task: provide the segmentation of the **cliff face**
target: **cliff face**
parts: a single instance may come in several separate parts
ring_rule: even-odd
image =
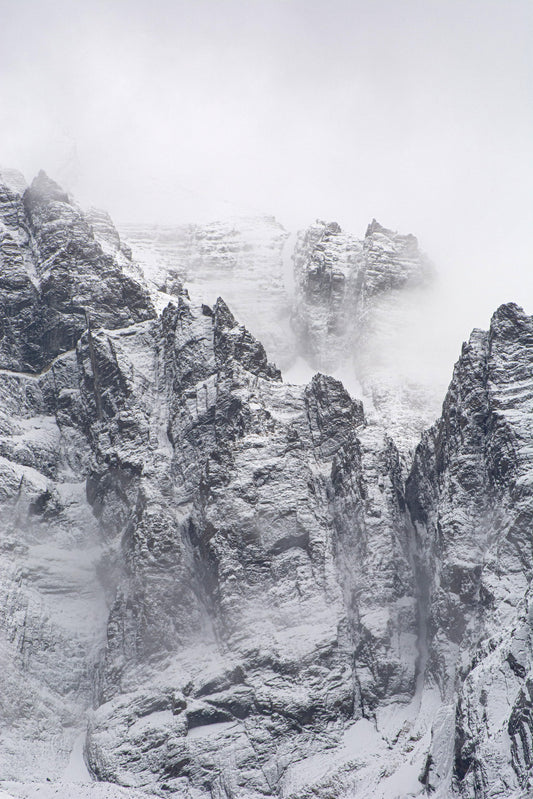
[[[316,368],[335,369],[348,357],[364,358],[366,340],[375,335],[385,312],[382,304],[392,293],[397,303],[405,289],[417,287],[429,282],[432,275],[430,264],[419,250],[416,238],[411,235],[403,236],[386,229],[373,220],[363,240],[342,231],[337,223],[318,222],[299,235],[294,258],[299,294],[296,310],[296,324],[310,360]]]
[[[291,299],[286,283],[291,271],[289,233],[272,217],[252,217],[210,223],[175,226],[125,225],[120,232],[131,245],[134,255],[141,265],[146,276],[159,288],[169,289],[175,280],[184,285],[195,300],[212,304],[222,295],[240,321],[263,343],[270,357],[284,370],[290,367],[295,357],[295,339],[290,323]]]
[[[41,172],[29,188],[22,193],[20,183],[4,182],[0,189],[0,205],[2,269],[0,289],[0,305],[2,321],[0,359],[0,367],[22,371],[37,372],[48,366],[54,357],[72,348],[87,325],[86,314],[92,315],[91,321],[94,325],[115,328],[153,316],[154,312],[147,294],[138,283],[128,277],[120,260],[105,253],[95,238],[87,219],[60,188]]]
[[[411,328],[423,333],[424,321],[420,316],[421,309],[432,300],[434,270],[426,256],[419,249],[417,239],[411,235],[401,235],[385,228],[373,219],[363,240],[342,230],[338,224],[319,221],[299,234],[293,256],[296,282],[293,322],[301,348],[312,367],[336,374],[357,385],[356,392],[363,397],[368,413],[385,426],[403,451],[415,446],[423,429],[433,422],[438,414],[444,386],[434,376],[415,342]]]
[[[398,457],[391,442],[365,429],[362,410],[333,379],[318,376],[306,387],[284,386],[259,344],[237,324],[220,299],[213,309],[196,307],[182,294],[151,329],[152,343],[147,347],[144,330],[113,334],[119,373],[103,391],[130,421],[128,446],[119,435],[109,448],[109,424],[115,425],[116,411],[103,420],[104,448],[97,452],[98,472],[92,475],[90,492],[94,506],[103,509],[110,534],[120,538],[124,573],[110,617],[100,688],[100,707],[93,717],[88,742],[89,763],[97,777],[120,782],[134,774],[137,785],[182,790],[191,785],[199,792],[249,796],[278,791],[288,765],[337,741],[347,720],[356,719],[389,695],[401,700],[414,691],[417,621],[405,510],[400,507]],[[134,376],[132,366],[143,349],[160,357]],[[94,342],[97,363],[104,362],[108,333]],[[151,385],[164,404],[142,397],[141,384]],[[356,559],[365,581],[350,572],[349,559]],[[117,481],[125,500],[116,496]]]
[[[424,599],[427,610],[428,674],[438,684],[444,700],[450,703],[450,723],[455,724],[454,787],[460,796],[511,796],[531,792],[531,620],[529,616],[532,567],[532,500],[533,320],[511,303],[497,309],[488,332],[475,331],[463,348],[438,423],[425,435],[417,451],[407,489],[408,501],[416,529],[421,573],[427,575],[424,585]]]
[[[86,433],[91,424],[80,401],[75,344],[89,324],[119,327],[156,315],[146,290],[128,276],[118,260],[102,252],[84,215],[54,183],[41,173],[29,189],[18,175],[8,174],[0,186],[0,494],[2,505],[0,515],[2,617],[0,623],[0,650],[3,670],[2,713],[3,741],[0,771],[3,777],[55,773],[72,749],[73,735],[85,722],[84,713],[91,699],[107,613],[105,596],[98,573],[102,549],[101,533],[86,498],[86,480],[90,470],[91,451]]]
[[[109,784],[104,795],[93,782],[87,796],[259,797],[404,797],[428,794],[443,797],[527,797],[531,763],[530,622],[533,321],[512,304],[499,308],[487,333],[474,331],[457,364],[439,421],[422,436],[406,481],[406,461],[381,417],[379,424],[334,378],[319,373],[306,385],[286,385],[261,344],[235,317],[222,298],[208,305],[191,298],[177,275],[150,293],[108,217],[100,212],[83,213],[43,174],[28,190],[12,178],[4,179],[0,236],[13,242],[1,253],[2,333],[0,340],[0,589],[5,612],[0,619],[0,653],[4,677],[0,776],[11,795],[37,796],[41,786],[19,783],[50,778],[60,798],[81,790],[68,783],[74,752],[83,750],[92,779]],[[372,224],[363,245],[324,225],[309,247],[326,258],[303,279],[310,307],[324,308],[324,284],[329,286],[328,314],[351,326],[328,257],[342,251],[335,263],[357,263],[342,284],[363,321],[344,341],[371,339],[380,297],[426,278],[426,267],[412,237],[400,237]]]
[[[285,386],[260,345],[235,319],[221,298],[211,307],[192,302],[176,279],[168,289],[165,311],[156,319],[145,290],[125,274],[134,270],[107,218],[100,214],[83,215],[55,185],[42,176],[18,198],[20,224],[16,231],[24,257],[35,264],[32,313],[42,319],[53,304],[77,342],[43,336],[31,366],[45,369],[29,375],[26,361],[0,373],[5,397],[4,476],[6,546],[14,551],[5,571],[13,609],[6,617],[6,645],[15,685],[27,672],[35,683],[22,730],[14,708],[5,776],[18,776],[28,740],[43,739],[25,776],[43,777],[60,766],[91,698],[95,704],[87,744],[88,765],[97,778],[163,790],[229,791],[244,795],[277,792],[289,764],[337,742],[347,720],[359,718],[386,696],[409,697],[415,681],[417,615],[409,537],[396,449],[381,430],[366,429],[362,406],[351,399],[337,380],[317,375],[308,386]],[[32,718],[54,712],[67,696],[72,703],[72,720],[55,719],[51,729],[36,735]],[[43,289],[43,259],[52,259],[59,288],[70,287],[62,306]],[[125,282],[144,303],[132,309],[121,304]],[[69,601],[76,607],[65,631],[61,615]],[[38,232],[45,226],[41,220],[53,219],[53,241]],[[44,751],[56,740],[58,762],[50,764]],[[46,620],[51,627],[45,643],[35,632]],[[77,668],[61,680],[75,649]],[[49,573],[43,586],[41,556],[48,558]],[[53,697],[49,709],[38,704],[47,691]],[[115,304],[108,302],[109,285],[117,292]],[[5,307],[16,304],[12,292]]]
[[[267,352],[292,382],[306,383],[317,370],[342,380],[351,393],[364,399],[367,415],[372,421],[386,427],[404,457],[409,457],[423,430],[437,418],[449,375],[435,374],[435,356],[430,347],[423,353],[419,338],[427,336],[427,309],[435,301],[434,270],[413,236],[395,233],[372,221],[363,240],[342,230],[337,223],[317,222],[296,236],[290,235],[273,217],[259,217],[207,224],[176,227],[131,225],[122,229],[135,255],[155,286],[169,291],[174,281],[182,282],[194,299],[212,304],[221,293],[241,321],[264,345]]]

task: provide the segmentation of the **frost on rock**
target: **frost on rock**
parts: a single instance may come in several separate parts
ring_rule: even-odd
[[[97,444],[97,466],[90,478],[90,498],[109,535],[120,540],[125,569],[110,616],[99,689],[101,705],[92,717],[88,740],[88,763],[98,778],[131,785],[180,791],[191,785],[200,795],[214,789],[242,797],[278,792],[288,764],[338,742],[346,722],[360,717],[388,695],[407,702],[415,688],[416,612],[405,509],[398,508],[399,456],[382,434],[366,434],[362,406],[351,399],[339,382],[318,374],[307,387],[284,386],[258,343],[237,324],[221,299],[212,310],[196,306],[183,293],[153,325],[93,337],[94,360],[109,376],[101,395],[107,397]],[[374,584],[357,585],[346,565],[356,556],[362,573],[387,557],[389,566]],[[147,371],[135,370],[136,356],[144,345],[157,355]],[[130,419],[127,441],[114,432],[118,417]],[[89,365],[88,345],[81,341],[81,363]],[[87,403],[93,403],[93,381],[87,381]],[[351,527],[345,520],[353,508],[358,515]],[[107,367],[111,348],[115,354],[114,371]],[[378,650],[390,663],[384,668],[376,657]],[[383,549],[380,555],[367,545],[370,540]],[[167,397],[163,408],[157,406],[154,397]],[[381,486],[375,497],[373,483],[377,476]],[[161,447],[161,426],[168,440]],[[381,608],[385,596],[391,607]]]
[[[427,306],[434,301],[434,270],[413,236],[394,233],[372,220],[363,239],[342,231],[337,223],[318,222],[297,235],[289,234],[272,216],[221,221],[203,225],[166,226],[124,225],[123,232],[153,285],[169,293],[177,282],[184,284],[193,298],[212,304],[221,293],[241,322],[264,344],[267,352],[291,382],[305,384],[317,370],[341,380],[353,396],[364,399],[369,420],[386,427],[407,461],[423,430],[437,418],[449,375],[435,374],[435,354],[430,345],[421,353],[420,336],[426,324]]]
[[[124,237],[131,245],[134,256],[140,263],[148,279],[157,287],[165,290],[177,280],[184,284],[194,299],[212,305],[221,294],[240,321],[263,343],[270,357],[285,371],[293,364],[295,356],[295,339],[290,323],[291,300],[287,282],[291,280],[292,264],[288,250],[291,246],[289,234],[275,217],[243,217],[204,224],[172,225],[125,225],[121,230]]]
[[[409,471],[401,444],[414,436],[406,416],[390,429],[349,394],[337,378],[318,372],[304,385],[285,384],[262,344],[235,316],[225,297],[202,302],[185,288],[180,275],[167,274],[158,291],[148,289],[106,213],[83,212],[42,173],[28,190],[16,176],[4,176],[0,191],[1,228],[0,435],[0,660],[2,664],[0,790],[10,797],[121,797],[172,796],[192,799],[421,797],[522,799],[531,794],[532,666],[530,605],[533,448],[533,320],[512,304],[497,309],[488,332],[475,331],[461,353],[438,422],[422,436]],[[296,263],[307,305],[299,310],[317,359],[329,334],[332,355],[360,339],[360,359],[386,317],[382,298],[427,279],[427,267],[413,237],[401,237],[372,223],[362,244],[341,233],[337,226],[317,225],[298,245],[316,260]],[[361,322],[352,330],[352,308]],[[339,327],[328,332],[329,314]]]
[[[533,319],[512,303],[500,307],[494,315],[488,332],[474,331],[457,364],[443,408],[442,418],[422,439],[407,486],[407,497],[415,527],[421,574],[427,575],[422,586],[427,619],[428,674],[439,686],[443,698],[455,706],[455,747],[452,760],[454,795],[467,797],[524,796],[531,794],[531,732],[533,721],[530,691],[532,662],[530,605],[532,565],[531,528],[533,517]],[[433,746],[442,746],[437,735]]]
[[[88,314],[93,325],[114,328],[152,317],[154,312],[146,290],[127,275],[113,256],[105,252],[98,242],[88,219],[61,189],[42,172],[24,192],[12,181],[0,183],[0,250],[2,261],[2,272],[0,278],[0,367],[21,371],[38,372],[49,366],[52,359],[73,347],[86,326]]]
[[[417,239],[411,235],[401,235],[383,227],[375,220],[368,226],[364,240],[343,231],[336,222],[327,223],[320,220],[298,235],[294,255],[296,290],[293,314],[293,322],[301,348],[312,366],[355,382],[368,410],[389,432],[404,453],[415,445],[421,433],[437,416],[444,388],[427,367],[413,339],[414,331],[421,328],[420,310],[432,296],[434,271],[426,256],[419,249]]]

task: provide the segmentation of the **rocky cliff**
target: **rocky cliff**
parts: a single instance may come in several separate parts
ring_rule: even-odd
[[[401,291],[428,283],[432,274],[430,264],[420,251],[415,237],[411,235],[403,236],[386,229],[373,219],[361,241],[350,233],[343,232],[338,224],[319,221],[298,236],[295,254],[295,268],[301,301],[296,305],[296,324],[308,356],[317,369],[337,368],[348,357],[363,359],[370,354],[365,345],[383,322],[379,317],[385,315],[385,309],[379,304],[392,293],[397,303]]]
[[[475,331],[461,353],[444,405],[441,420],[423,436],[407,486],[408,502],[415,527],[427,621],[427,671],[448,706],[447,737],[454,727],[453,785],[458,796],[518,796],[531,794],[531,649],[530,590],[532,570],[532,501],[533,319],[512,303],[497,309],[488,332]],[[428,784],[443,777],[441,756],[435,755],[427,774]],[[434,746],[443,746],[437,735]]]
[[[192,224],[179,226],[125,225],[121,228],[121,234],[131,245],[135,258],[141,265],[146,278],[158,288],[168,288],[175,280],[184,285],[195,300],[213,304],[221,294],[239,319],[263,343],[270,357],[284,370],[293,364],[296,352],[295,337],[290,323],[291,309],[291,296],[288,285],[292,278],[292,242],[287,231],[272,217],[245,217],[203,224]]]
[[[387,229],[373,219],[363,239],[344,231],[334,222],[319,221],[298,235],[294,255],[296,290],[294,299],[293,322],[300,346],[313,368],[339,375],[364,399],[367,411],[386,427],[402,450],[408,451],[418,440],[422,431],[437,417],[445,386],[435,376],[430,363],[436,358],[421,351],[419,340],[426,324],[420,313],[434,298],[434,269],[413,235],[402,235]]]
[[[291,382],[306,383],[317,370],[340,379],[353,395],[364,400],[368,417],[386,427],[404,457],[410,458],[423,430],[437,418],[449,375],[439,372],[433,347],[421,348],[420,337],[427,336],[427,316],[435,316],[435,271],[414,236],[397,234],[372,220],[363,239],[342,230],[338,224],[318,221],[297,235],[290,234],[271,216],[178,227],[141,225],[125,225],[121,231],[131,244],[133,253],[154,286],[167,289],[176,280],[184,285],[194,299],[213,303],[221,293],[239,318],[264,345],[270,358],[280,366]]]
[[[335,378],[318,373],[305,385],[286,384],[262,345],[237,319],[221,297],[208,305],[190,297],[178,274],[150,291],[106,214],[82,211],[42,173],[29,188],[9,174],[2,184],[0,431],[0,589],[5,610],[0,619],[0,654],[5,682],[1,700],[0,785],[12,796],[46,796],[48,779],[56,796],[175,796],[190,799],[342,797],[524,797],[530,794],[532,716],[530,624],[533,366],[533,320],[512,304],[498,309],[487,333],[474,331],[457,364],[438,422],[422,436],[406,481],[406,460],[382,417],[371,414]],[[338,331],[352,325],[327,256],[333,248],[360,265],[343,280],[363,318],[380,319],[373,299],[426,279],[427,267],[412,237],[399,237],[373,223],[362,246],[325,225],[311,249],[327,254],[302,284],[322,311],[326,279],[331,305],[319,324],[339,306]],[[346,334],[345,348],[359,335],[361,352],[374,333],[366,323]]]

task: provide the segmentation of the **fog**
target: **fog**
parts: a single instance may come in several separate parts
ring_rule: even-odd
[[[29,180],[42,167],[85,203],[105,207],[116,220],[176,223],[236,214],[274,214],[289,229],[305,226],[317,217],[336,220],[346,229],[362,234],[372,216],[391,229],[415,233],[442,275],[442,328],[459,341],[474,326],[487,326],[492,311],[503,301],[514,300],[533,313],[530,233],[532,229],[533,129],[531,42],[533,7],[529,0],[419,0],[359,2],[195,0],[124,0],[84,3],[68,0],[2,0],[2,28],[0,32],[0,163],[21,169]]]

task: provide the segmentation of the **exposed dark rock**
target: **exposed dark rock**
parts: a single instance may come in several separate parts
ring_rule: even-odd
[[[127,275],[116,257],[105,253],[94,236],[93,228],[87,218],[60,187],[42,172],[22,194],[4,184],[0,201],[0,218],[5,230],[0,229],[0,367],[22,371],[39,372],[48,367],[56,356],[73,348],[87,326],[88,316],[94,327],[116,328],[154,317],[155,313],[147,292],[138,282]],[[111,235],[114,230],[109,219],[106,232]]]

